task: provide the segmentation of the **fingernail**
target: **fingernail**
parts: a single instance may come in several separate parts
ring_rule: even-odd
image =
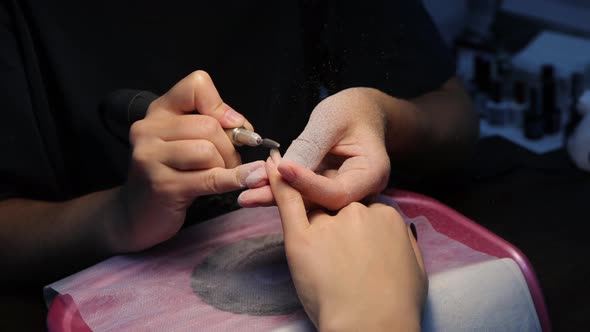
[[[265,163],[262,161],[255,161],[257,162],[253,162],[239,166],[238,173],[238,179],[239,183],[242,188],[248,186],[248,179],[253,172],[254,174],[257,170],[261,169],[265,169],[264,168]]]
[[[267,176],[273,172],[276,171],[276,167],[273,162],[271,158],[269,156],[266,161],[265,169],[267,172]]]
[[[243,191],[238,197],[237,200],[238,204],[242,207],[248,207],[248,202],[246,198],[244,198],[248,195],[244,193],[247,191]]]
[[[416,241],[418,241],[418,237],[416,228],[414,224],[415,223],[410,223],[410,229]]]
[[[277,165],[279,164],[282,158],[281,159],[281,155],[278,149],[274,148],[270,150],[270,156],[274,163]]]
[[[268,179],[267,172],[266,174],[266,169],[262,167],[260,167],[250,173],[245,180],[245,183],[249,188],[258,187],[265,183]]]
[[[225,112],[224,116],[225,120],[231,123],[232,124],[239,125],[245,120],[244,116],[237,112],[231,108],[230,108]]]

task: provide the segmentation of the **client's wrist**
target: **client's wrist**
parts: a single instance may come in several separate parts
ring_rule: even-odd
[[[327,310],[320,310],[320,315],[318,318],[318,330],[322,332],[372,331],[389,331],[420,331],[420,314],[421,310],[410,303],[399,303],[395,309],[395,306],[386,308],[378,305],[362,307],[358,307],[357,309],[347,308]]]

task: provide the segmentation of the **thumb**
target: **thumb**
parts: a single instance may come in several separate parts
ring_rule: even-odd
[[[240,165],[234,168],[230,169],[219,167],[212,168],[205,170],[181,172],[179,173],[182,178],[181,186],[187,190],[187,194],[195,197],[217,193],[223,193],[245,188],[248,182],[247,179],[249,175],[256,172],[261,169],[264,170],[265,164],[262,160]]]
[[[301,165],[308,169],[315,170],[332,147],[341,140],[345,133],[345,124],[343,120],[338,117],[338,113],[334,109],[318,107],[314,110],[306,126],[303,131],[292,143],[284,155],[283,159],[287,161],[291,161]]]
[[[211,78],[207,72],[199,70],[190,74],[175,85],[157,101],[170,113],[177,114],[189,114],[196,110],[201,114],[210,116],[216,119],[220,123],[223,128],[231,128],[243,126],[246,121],[244,116],[234,110],[222,100]]]

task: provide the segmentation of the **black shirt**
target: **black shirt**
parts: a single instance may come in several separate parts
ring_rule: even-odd
[[[0,8],[0,198],[24,197],[48,200],[62,200],[122,184],[125,179],[130,147],[112,136],[99,119],[98,106],[108,93],[123,88],[149,90],[160,95],[193,70],[202,69],[210,73],[224,101],[246,116],[263,136],[278,140],[285,147],[301,132],[313,107],[318,101],[318,87],[323,84],[332,93],[348,87],[361,86],[374,87],[397,97],[412,98],[437,88],[454,74],[454,62],[427,14],[419,1],[269,1],[194,1],[178,0],[156,1],[55,1],[2,1]],[[244,148],[240,151],[244,162],[264,157],[262,149]]]

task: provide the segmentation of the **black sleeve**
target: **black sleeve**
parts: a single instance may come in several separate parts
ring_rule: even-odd
[[[60,190],[55,175],[55,166],[47,153],[48,147],[55,143],[52,138],[48,136],[47,128],[39,125],[41,115],[34,109],[36,104],[33,83],[28,79],[31,72],[25,65],[27,60],[23,51],[28,46],[23,44],[22,35],[25,31],[19,30],[19,21],[23,17],[15,18],[15,2],[3,1],[0,5],[0,135],[0,199],[15,197],[42,198],[58,198]]]
[[[382,1],[375,0],[363,1],[332,1],[324,10],[325,21],[323,34],[326,56],[324,63],[324,77],[329,89],[333,92],[350,87],[364,86],[377,88],[396,97],[412,98],[438,88],[455,74],[455,63],[449,50],[422,4],[419,0]]]

